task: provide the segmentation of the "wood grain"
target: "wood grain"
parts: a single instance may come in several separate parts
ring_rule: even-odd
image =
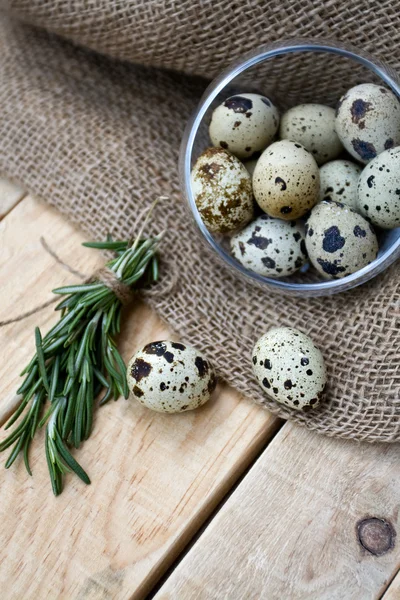
[[[231,600],[282,600],[366,600],[379,599],[400,566],[399,514],[400,488],[399,446],[390,445],[363,445],[322,437],[287,423],[265,451],[155,597],[156,600],[188,599],[193,600],[211,600],[225,598]],[[387,600],[399,599],[398,587]]]
[[[0,595],[8,600],[58,598],[77,599],[142,598],[153,585],[262,447],[266,444],[276,430],[277,420],[227,387],[220,384],[212,401],[198,411],[172,416],[153,413],[132,400],[108,404],[97,412],[94,434],[76,455],[93,480],[87,487],[75,477],[67,477],[66,488],[60,498],[53,497],[48,479],[43,449],[43,432],[35,442],[31,457],[34,477],[28,477],[21,462],[6,471],[0,471],[1,491]],[[27,196],[0,224],[0,236],[2,252],[0,267],[1,290],[0,319],[12,317],[49,298],[51,287],[74,281],[74,277],[59,266],[41,247],[38,239],[42,234],[65,261],[78,270],[90,273],[100,262],[96,251],[81,248],[82,235],[53,210]],[[12,409],[19,371],[33,352],[33,328],[37,323],[45,332],[56,318],[49,307],[35,316],[0,329],[1,407],[3,420]],[[144,343],[169,336],[168,328],[142,304],[126,313],[126,324],[119,344],[126,359]]]
[[[399,600],[400,598],[400,573],[399,571],[388,588],[382,597],[382,600]]]
[[[26,195],[23,189],[12,183],[4,179],[0,178],[0,220]]]

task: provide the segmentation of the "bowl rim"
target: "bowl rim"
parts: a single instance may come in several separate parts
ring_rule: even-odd
[[[386,250],[371,263],[359,270],[343,278],[309,283],[294,283],[264,276],[249,270],[233,258],[229,252],[222,247],[205,226],[198,211],[191,188],[191,162],[194,142],[203,117],[214,100],[232,80],[251,67],[280,55],[302,52],[312,52],[334,54],[350,59],[364,66],[378,76],[390,87],[400,100],[400,81],[396,73],[386,64],[363,51],[357,50],[350,44],[342,45],[340,41],[330,40],[322,42],[305,38],[291,38],[261,46],[244,54],[232,64],[223,70],[207,87],[186,126],[180,147],[179,167],[181,188],[197,227],[208,246],[212,248],[219,260],[239,275],[266,288],[274,288],[287,293],[311,296],[332,294],[344,291],[362,284],[379,274],[400,257],[400,237]]]

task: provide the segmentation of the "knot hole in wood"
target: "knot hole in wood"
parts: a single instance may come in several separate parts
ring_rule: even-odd
[[[381,556],[394,548],[395,542],[396,532],[391,523],[384,519],[376,517],[368,517],[361,520],[357,523],[357,532],[358,540],[362,547],[370,553],[376,556]]]

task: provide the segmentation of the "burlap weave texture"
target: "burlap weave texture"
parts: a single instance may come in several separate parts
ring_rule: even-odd
[[[163,248],[164,270],[166,274],[177,264],[180,275],[178,285],[161,297],[151,296],[148,301],[182,338],[206,353],[229,382],[268,409],[325,434],[371,441],[400,441],[400,300],[399,265],[395,265],[373,281],[349,293],[327,298],[308,299],[288,298],[256,289],[236,279],[202,249],[181,201],[177,170],[179,144],[184,126],[206,84],[205,80],[150,68],[152,64],[198,75],[212,76],[245,50],[284,35],[334,35],[362,46],[400,70],[399,31],[400,19],[391,2],[367,2],[329,1],[317,6],[307,0],[291,2],[187,2],[48,0],[13,1],[6,4],[15,15],[102,52],[147,66],[132,65],[85,50],[41,30],[3,18],[0,28],[0,100],[0,172],[22,183],[30,191],[54,205],[85,230],[90,237],[103,237],[108,231],[123,236],[130,235],[135,215],[158,194],[169,195],[171,200],[158,208],[151,227],[155,231],[167,228],[169,233]],[[261,393],[251,374],[250,352],[255,341],[270,325],[294,325],[311,335],[323,351],[330,372],[326,401],[320,410],[301,415],[277,406]],[[332,79],[321,75],[320,85],[332,87]],[[283,86],[281,72],[269,84]]]

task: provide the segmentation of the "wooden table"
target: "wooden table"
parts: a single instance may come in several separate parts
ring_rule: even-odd
[[[87,487],[75,477],[67,477],[65,492],[56,499],[51,492],[43,450],[43,431],[31,450],[34,477],[28,477],[20,460],[9,471],[1,470],[0,600],[85,599],[136,599],[153,596],[158,600],[329,600],[400,599],[400,454],[398,445],[361,445],[322,437],[280,421],[227,386],[219,385],[212,401],[198,411],[172,416],[152,413],[131,399],[108,404],[97,412],[94,433],[77,455],[93,481]],[[88,274],[100,263],[98,252],[80,247],[84,237],[56,211],[2,180],[0,184],[1,286],[0,320],[12,317],[50,298],[50,289],[75,280],[44,251],[39,241],[41,234],[68,264]],[[51,307],[26,320],[0,328],[1,380],[0,420],[2,424],[15,407],[18,373],[33,352],[33,329],[36,324],[45,332],[56,319]],[[146,342],[171,337],[167,327],[144,304],[126,314],[126,328],[119,342],[125,359]]]

